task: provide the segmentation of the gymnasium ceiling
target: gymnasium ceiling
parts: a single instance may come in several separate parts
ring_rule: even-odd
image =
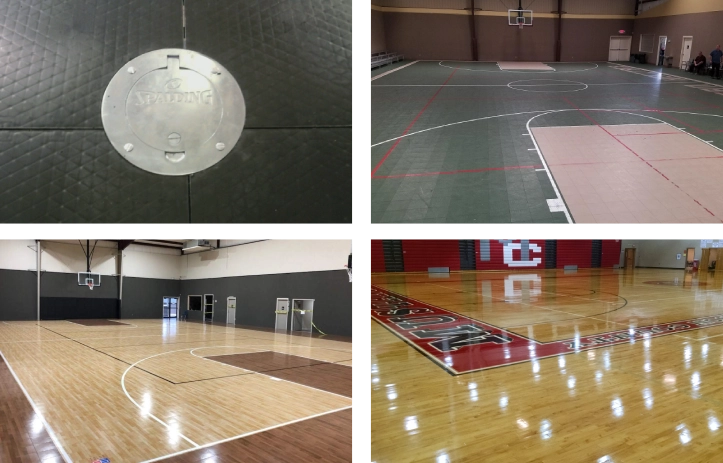
[[[563,10],[569,14],[629,15],[633,15],[635,11],[635,0],[563,0]],[[462,9],[469,8],[472,0],[372,0],[372,5],[388,7],[405,8],[451,9]],[[475,0],[475,7],[487,11],[505,11],[518,8],[518,0]],[[522,9],[531,9],[535,12],[550,13],[557,10],[557,0],[522,0]]]

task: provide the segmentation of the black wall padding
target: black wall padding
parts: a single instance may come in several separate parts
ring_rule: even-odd
[[[592,245],[591,268],[600,268],[602,259],[602,240],[592,240]]]
[[[557,268],[557,240],[545,240],[545,268],[552,269]]]
[[[402,240],[383,240],[382,245],[384,253],[385,265],[386,272],[404,272],[404,262],[402,246]]]
[[[48,297],[41,297],[40,302],[41,302],[40,313],[41,320],[93,319],[115,319],[119,318],[119,309],[120,307],[118,299]]]
[[[460,270],[476,270],[475,245],[475,240],[459,240],[460,262]]]

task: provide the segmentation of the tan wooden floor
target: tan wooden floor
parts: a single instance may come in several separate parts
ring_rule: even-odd
[[[723,461],[723,325],[655,337],[641,342],[630,342],[453,376],[378,323],[371,321],[372,368],[372,461],[377,463],[398,462],[701,462]],[[638,269],[631,271],[596,269],[567,273],[559,270],[504,272],[462,272],[450,274],[449,278],[430,277],[425,273],[372,275],[372,285],[544,342],[571,338],[577,333],[585,335],[723,314],[723,276],[705,273],[699,276],[679,270]],[[527,283],[509,282],[524,274]]]
[[[106,456],[114,463],[144,461],[312,416],[350,407],[352,402],[349,398],[205,359],[213,355],[273,351],[351,366],[351,343],[219,326],[165,320],[122,320],[130,326],[83,326],[65,321],[19,322],[0,322],[0,350],[72,460],[78,462],[91,461],[98,456]]]

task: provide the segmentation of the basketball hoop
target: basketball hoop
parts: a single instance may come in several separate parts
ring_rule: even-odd
[[[94,286],[94,282],[93,279],[87,279],[86,282],[86,284],[91,291],[92,291]]]
[[[524,22],[519,22],[518,25],[519,23],[519,28],[520,30],[524,29]]]

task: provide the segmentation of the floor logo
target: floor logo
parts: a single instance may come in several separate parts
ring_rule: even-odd
[[[455,375],[524,362],[531,362],[543,358],[579,352],[624,343],[633,343],[655,337],[713,326],[723,325],[723,315],[712,316],[593,334],[549,342],[540,342],[486,323],[373,286],[371,290],[371,317],[450,373]]]
[[[105,457],[101,457],[93,460],[91,463],[111,463],[111,461],[109,458]]]

